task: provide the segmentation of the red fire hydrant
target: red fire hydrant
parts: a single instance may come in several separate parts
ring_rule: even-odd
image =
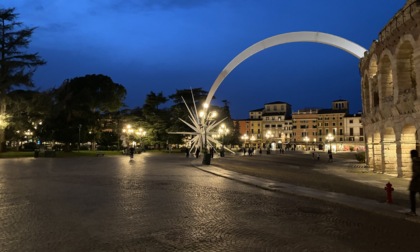
[[[392,191],[394,191],[394,188],[393,188],[391,183],[389,182],[388,182],[385,187],[386,188],[384,188],[387,193],[387,203],[391,204],[393,203],[392,198]]]

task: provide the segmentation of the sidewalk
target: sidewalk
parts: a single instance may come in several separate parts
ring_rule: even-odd
[[[262,189],[308,197],[340,204],[345,206],[396,218],[406,219],[413,222],[420,223],[420,217],[409,217],[404,214],[409,211],[408,206],[404,207],[392,204],[385,203],[381,203],[377,201],[339,193],[325,191],[283,183],[272,180],[256,177],[222,169],[212,165],[201,165],[201,159],[195,159],[190,163],[200,170],[243,183],[255,186]],[[352,163],[345,164],[337,162],[337,166],[332,165],[327,168],[318,171],[332,174],[361,183],[372,185],[376,187],[385,187],[386,183],[391,182],[395,191],[403,193],[408,196],[408,184],[411,179],[403,178],[397,178],[391,175],[374,173],[364,168],[354,167]]]

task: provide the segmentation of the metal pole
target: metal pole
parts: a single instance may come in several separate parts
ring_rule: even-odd
[[[81,133],[81,129],[82,125],[80,123],[79,125],[79,129],[78,144],[78,151],[80,151],[80,143]]]

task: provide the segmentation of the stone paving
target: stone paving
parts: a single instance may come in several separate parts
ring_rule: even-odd
[[[265,190],[206,172],[192,166],[189,159],[179,155],[143,153],[135,156],[134,162],[130,162],[127,156],[67,159],[53,158],[0,159],[0,251],[371,251],[375,250],[396,251],[417,251],[420,226],[416,223],[347,207],[331,202],[293,195],[279,191]]]

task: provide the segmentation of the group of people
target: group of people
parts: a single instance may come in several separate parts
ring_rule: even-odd
[[[200,154],[201,151],[199,146],[197,149],[196,147],[196,150],[194,154],[195,158],[198,158]],[[209,150],[209,152],[211,156],[212,159],[214,156],[215,150],[212,146]],[[187,148],[185,150],[186,157],[188,158],[190,155],[190,150],[191,149]],[[223,151],[222,149],[221,154],[223,153],[224,155],[224,149]]]
[[[248,149],[244,147],[243,150],[243,155],[245,156],[247,152],[249,156],[252,156],[255,150],[253,147],[248,148]]]

